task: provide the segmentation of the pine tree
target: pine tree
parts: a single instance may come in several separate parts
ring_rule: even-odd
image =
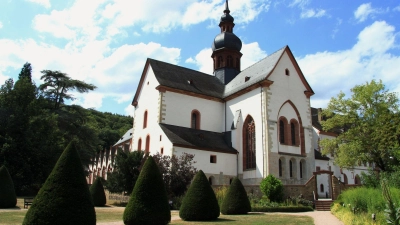
[[[221,213],[227,215],[243,214],[247,214],[251,209],[251,205],[249,200],[245,189],[241,182],[238,178],[234,178],[226,194],[221,206]]]
[[[17,200],[13,182],[11,177],[6,167],[3,165],[0,169],[0,208],[12,208],[16,206]]]
[[[103,185],[101,179],[102,179],[101,177],[97,177],[95,181],[90,188],[90,193],[95,207],[96,206],[104,206],[106,203],[106,197]]]
[[[26,225],[35,224],[48,225],[52,224],[63,225],[67,225],[71,224],[78,225],[96,225],[96,217],[94,207],[86,181],[82,164],[74,142],[73,140],[63,152],[45,183],[35,198],[25,217],[23,224]]]
[[[201,169],[196,175],[193,180],[191,185],[188,190],[182,202],[180,210],[179,215],[183,220],[188,221],[200,221],[215,220],[219,217],[220,213],[220,209],[214,192],[205,175]]]
[[[159,169],[152,156],[149,156],[144,165],[139,175],[138,179],[132,192],[128,204],[125,209],[123,217],[123,222],[127,225],[139,224],[144,225],[148,224],[157,225],[162,225],[170,223],[171,217],[167,195],[162,176]]]

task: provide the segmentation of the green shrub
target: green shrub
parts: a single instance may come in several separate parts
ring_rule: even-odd
[[[281,202],[283,199],[284,194],[283,191],[284,191],[282,182],[271,174],[269,175],[261,181],[260,186],[261,191],[265,194],[264,195],[268,197],[270,201],[277,202]]]
[[[3,165],[0,169],[0,208],[12,208],[16,206],[17,202],[17,200],[13,182],[11,177],[6,167]]]
[[[63,152],[52,171],[37,195],[35,197],[32,205],[27,212],[23,223],[24,225],[37,224],[45,225],[49,224],[66,225],[70,224],[79,225],[96,225],[96,219],[95,210],[92,201],[79,155],[75,146],[75,142],[73,140]]]
[[[103,185],[101,180],[103,179],[101,177],[97,177],[95,181],[90,188],[90,192],[93,202],[94,206],[104,206],[106,203],[106,197]]]
[[[201,169],[195,176],[183,200],[179,213],[180,218],[186,221],[200,221],[215,220],[219,217],[220,211],[218,203],[215,194],[210,185],[205,175]]]
[[[214,192],[216,196],[218,203],[221,209],[221,207],[222,203],[227,193],[228,189],[228,187],[226,186],[221,186],[223,187],[218,187],[214,189]]]
[[[167,194],[162,177],[159,169],[152,156],[149,156],[144,165],[140,173],[130,197],[129,201],[125,209],[123,216],[123,220],[126,225],[137,224],[167,224],[171,221],[170,207],[168,201]]]
[[[280,206],[274,207],[262,206],[258,206],[256,207],[252,207],[252,212],[303,212],[314,211],[314,209],[312,207],[308,206]]]
[[[222,214],[228,215],[241,214],[246,214],[251,211],[251,207],[250,202],[247,196],[246,190],[244,188],[241,182],[238,178],[234,178],[226,194],[222,204],[221,209]]]

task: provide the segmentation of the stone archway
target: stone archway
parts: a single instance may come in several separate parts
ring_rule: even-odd
[[[332,171],[322,170],[321,171],[315,172],[313,174],[315,178],[315,185],[314,190],[315,196],[315,200],[317,200],[321,198],[328,199],[332,199],[333,195],[333,188],[332,179],[333,173]],[[319,178],[321,182],[318,182],[318,178]],[[323,189],[320,188],[323,187]],[[323,190],[323,192],[320,191]]]

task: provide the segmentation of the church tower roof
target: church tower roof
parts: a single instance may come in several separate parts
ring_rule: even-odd
[[[230,14],[228,0],[226,0],[224,13],[221,17],[219,25],[221,33],[216,36],[212,44],[212,48],[213,52],[211,57],[213,58],[214,64],[214,75],[224,84],[229,83],[240,71],[240,59],[242,55],[240,51],[242,47],[242,43],[240,39],[233,33],[233,27],[236,25],[233,23],[234,19]]]

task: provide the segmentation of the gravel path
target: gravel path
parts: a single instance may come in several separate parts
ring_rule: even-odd
[[[332,215],[330,211],[312,211],[314,212],[294,213],[267,213],[270,214],[284,214],[292,216],[309,216],[313,218],[314,220],[314,224],[317,225],[344,225],[342,222],[333,215]],[[122,221],[118,221],[120,222],[97,223],[97,225],[124,225]],[[173,216],[172,215],[171,220],[180,220],[179,216]]]

